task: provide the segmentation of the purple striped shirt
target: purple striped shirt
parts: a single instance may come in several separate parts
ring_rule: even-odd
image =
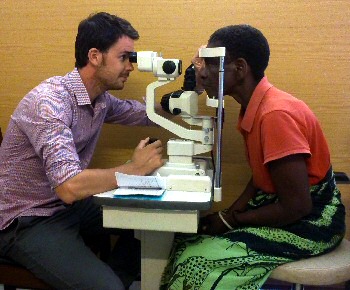
[[[112,123],[128,125],[148,125],[152,124],[147,117],[145,110],[145,105],[137,101],[118,99],[107,92],[97,97],[93,107],[77,69],[63,77],[57,76],[47,79],[27,94],[21,101],[12,115],[0,149],[0,229],[5,229],[17,216],[49,216],[65,207],[64,203],[56,196],[54,188],[87,168],[92,158],[103,123]]]

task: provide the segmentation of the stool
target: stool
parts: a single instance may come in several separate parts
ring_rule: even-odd
[[[319,256],[288,263],[282,265],[273,270],[270,278],[281,281],[288,282],[293,284],[293,289],[299,290],[303,289],[303,285],[315,285],[322,286],[338,284],[350,280],[350,242],[344,238],[340,245],[332,251],[326,254]]]
[[[0,256],[0,284],[4,284],[4,290],[14,290],[17,288],[33,289],[37,289],[48,290],[53,288],[32,274],[30,271],[18,264],[9,259]]]

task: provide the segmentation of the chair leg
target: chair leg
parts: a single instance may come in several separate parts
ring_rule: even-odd
[[[304,290],[304,286],[302,284],[294,283],[292,286],[292,290]]]

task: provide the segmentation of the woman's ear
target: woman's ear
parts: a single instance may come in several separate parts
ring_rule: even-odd
[[[239,58],[234,61],[235,66],[235,70],[236,70],[239,77],[244,77],[247,73],[248,69],[248,65],[245,59],[241,58]]]

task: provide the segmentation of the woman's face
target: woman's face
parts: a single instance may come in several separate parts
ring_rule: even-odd
[[[210,97],[217,97],[219,85],[219,79],[220,57],[214,57],[212,58],[204,58],[205,63],[204,67],[199,71],[199,76],[201,79],[202,86]],[[235,91],[235,87],[237,83],[236,78],[236,67],[234,61],[231,61],[226,55],[224,65],[224,82],[223,95],[232,95]],[[208,43],[207,48],[220,47],[220,43]]]

